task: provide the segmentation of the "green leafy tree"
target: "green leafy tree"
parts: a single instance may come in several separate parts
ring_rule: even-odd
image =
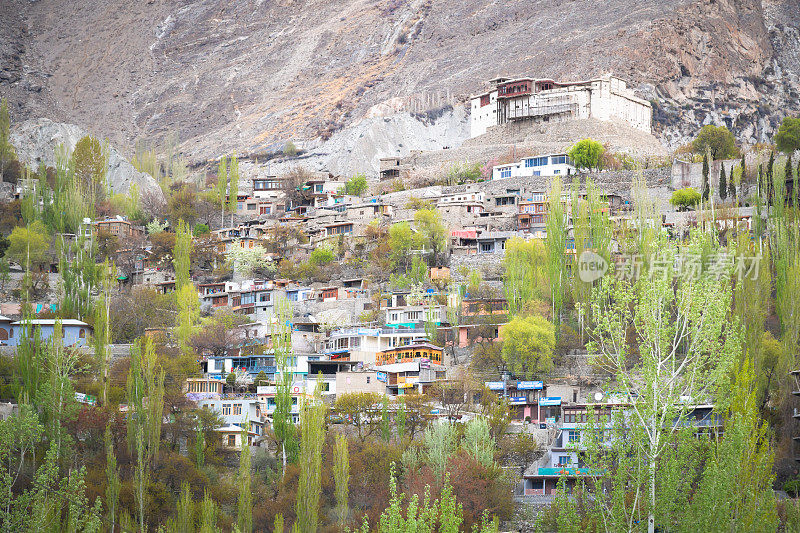
[[[16,154],[13,146],[10,141],[10,127],[11,123],[7,100],[5,97],[0,102],[0,182],[4,181],[5,171],[7,165],[12,161],[16,159]]]
[[[518,237],[514,237],[506,242],[506,250],[503,265],[505,269],[503,280],[504,291],[510,312],[515,315],[521,312],[527,304],[544,298],[544,287],[546,286],[547,250],[544,244],[539,240],[525,240]]]
[[[26,227],[15,227],[9,236],[9,245],[5,255],[10,259],[24,268],[29,268],[38,267],[46,262],[48,252],[50,245],[50,237],[46,227],[42,222],[37,220]]]
[[[231,226],[234,226],[234,218],[237,210],[238,202],[238,188],[240,175],[239,174],[239,167],[237,155],[233,155],[230,160],[228,172],[230,179],[228,197],[228,209],[231,214]]]
[[[366,177],[364,173],[359,173],[354,176],[347,181],[345,185],[345,194],[357,196],[362,196],[368,189],[368,185]]]
[[[206,443],[204,434],[202,421],[199,421],[197,426],[195,440],[194,452],[195,460],[195,464],[197,468],[202,468],[205,464],[205,453]]]
[[[298,151],[295,145],[292,141],[287,141],[284,146],[283,149],[283,155],[290,157],[293,157],[297,155]]]
[[[391,259],[395,269],[399,269],[405,274],[411,264],[412,255],[412,251],[421,247],[420,238],[413,230],[408,222],[398,222],[389,227],[388,233],[388,237]]]
[[[220,160],[218,164],[217,181],[215,191],[216,198],[221,210],[221,226],[224,226],[224,217],[228,184],[227,156],[223,156]]]
[[[443,480],[450,459],[457,449],[455,427],[451,424],[445,424],[443,423],[430,425],[425,431],[423,437],[424,456],[427,463],[432,469],[438,479]]]
[[[192,340],[199,328],[200,316],[199,299],[198,294],[192,283],[188,283],[178,290],[176,296],[177,307],[178,311],[175,332],[178,339],[178,344],[182,354],[187,360],[191,358],[194,353],[192,345]]]
[[[119,496],[121,487],[121,483],[117,461],[114,449],[113,439],[110,424],[105,429],[104,439],[106,458],[106,488],[105,493],[106,513],[107,521],[110,525],[110,532],[114,533],[115,529],[119,503]]]
[[[552,179],[548,200],[548,212],[546,226],[547,271],[551,294],[552,314],[554,322],[559,325],[561,318],[561,312],[564,302],[564,285],[566,281],[566,259],[565,255],[566,239],[566,223],[564,209],[562,202],[562,183],[560,178],[556,176]]]
[[[145,340],[139,339],[131,348],[131,365],[127,381],[128,421],[128,445],[136,460],[134,472],[134,493],[141,532],[145,530],[145,510],[148,505],[148,488],[151,464],[158,455],[161,441],[161,428],[163,419],[164,371],[157,363],[151,338]]]
[[[431,256],[432,263],[435,267],[440,264],[440,260],[443,256],[448,244],[448,232],[447,228],[442,221],[441,216],[438,210],[434,209],[420,209],[414,214],[415,225],[419,233],[420,240]]]
[[[407,415],[404,398],[399,398],[399,407],[397,413],[395,417],[395,422],[398,439],[401,443],[405,439],[406,431],[406,427]]]
[[[107,193],[107,180],[109,153],[110,148],[107,142],[102,143],[96,138],[92,136],[86,136],[77,141],[71,157],[72,167],[76,177],[84,190],[89,192],[89,196],[96,201],[104,199]]]
[[[277,304],[278,320],[274,323],[272,335],[277,372],[276,381],[275,409],[273,415],[273,429],[281,452],[284,471],[287,463],[295,463],[299,452],[295,427],[292,421],[292,402],[291,389],[293,374],[289,368],[288,361],[293,355],[291,318],[293,314],[291,304],[287,298],[281,298]]]
[[[775,143],[779,151],[790,154],[800,149],[800,118],[784,117],[780,126],[775,136]]]
[[[739,151],[736,146],[734,135],[724,126],[705,125],[700,131],[697,136],[692,142],[692,151],[696,154],[705,154],[710,152],[712,160],[729,159],[739,157]]]
[[[188,482],[184,481],[181,486],[181,493],[177,502],[177,506],[174,527],[175,533],[194,533],[196,529],[194,513],[194,503],[191,492],[190,487]]]
[[[200,505],[200,533],[215,533],[218,531],[217,524],[217,516],[218,512],[216,504],[206,489],[204,497]]]
[[[326,408],[320,397],[320,391],[322,380],[320,375],[317,382],[317,389],[313,398],[306,400],[302,405],[300,414],[301,430],[300,460],[299,464],[301,471],[299,479],[296,503],[297,527],[301,533],[313,533],[317,532],[320,509],[322,456],[322,449],[325,439],[325,428]]]
[[[355,428],[356,434],[361,442],[365,442],[366,438],[378,432],[380,428],[380,407],[382,400],[382,395],[374,392],[354,392],[338,394],[334,405],[335,411],[349,421]]]
[[[583,169],[588,169],[599,168],[602,156],[605,151],[604,147],[598,142],[587,138],[579,141],[569,150],[568,154],[570,159],[576,168]]]
[[[692,187],[681,189],[674,191],[670,199],[670,204],[681,209],[688,209],[693,207],[700,203],[701,199],[701,195]]]
[[[727,186],[728,184],[728,191],[727,196],[731,198],[732,202],[736,200],[736,185],[734,177],[734,166],[731,166]],[[744,180],[744,174],[742,173],[739,178],[740,180]]]
[[[494,455],[496,447],[495,441],[491,434],[488,422],[485,418],[477,417],[469,421],[465,428],[463,441],[461,447],[468,453],[479,463],[488,468],[494,465]]]
[[[590,353],[596,353],[592,363],[615,377],[617,389],[630,403],[630,415],[626,417],[631,437],[627,443],[639,451],[627,459],[636,462],[632,469],[637,477],[628,484],[647,505],[648,531],[652,533],[658,523],[668,523],[656,517],[664,507],[659,494],[668,494],[670,490],[658,491],[659,479],[664,479],[660,467],[676,448],[669,443],[679,432],[686,407],[681,398],[705,398],[711,396],[724,384],[740,351],[741,341],[737,328],[731,327],[732,293],[724,265],[720,265],[722,280],[709,270],[690,276],[673,276],[672,266],[677,252],[677,245],[659,239],[652,248],[660,252],[657,273],[643,275],[635,282],[606,276],[596,285],[592,299],[594,323],[593,340],[589,345]],[[710,253],[714,245],[709,235],[694,233],[685,252],[691,254]],[[634,328],[638,334],[632,344],[627,336]],[[636,365],[632,373],[630,357],[636,353]],[[683,494],[676,485],[673,494]]]
[[[314,265],[323,265],[328,264],[332,262],[336,259],[336,254],[328,248],[324,246],[319,246],[312,251],[309,257],[309,262]]]
[[[528,317],[515,317],[501,329],[501,335],[503,339],[502,356],[508,367],[513,373],[530,378],[530,377],[551,371],[555,367],[552,357],[555,344],[555,327],[542,316],[530,316]]]
[[[334,461],[333,471],[335,486],[335,514],[339,528],[345,531],[349,515],[349,490],[350,468],[348,442],[346,436],[342,434],[337,434],[335,438]]]
[[[183,220],[179,220],[178,225],[173,252],[173,265],[175,272],[175,288],[177,292],[188,283],[190,282],[190,267],[192,248],[192,234],[190,229]]]
[[[240,454],[239,473],[237,481],[239,488],[239,492],[237,500],[237,528],[240,533],[250,533],[253,528],[253,495],[251,485],[251,447],[248,443],[248,436],[249,423],[245,423],[242,427],[241,435],[242,445],[242,449]]]
[[[382,400],[381,413],[381,421],[380,423],[381,437],[384,442],[388,442],[391,438],[391,434],[392,428],[391,421],[388,408],[389,401],[388,397],[384,396]]]

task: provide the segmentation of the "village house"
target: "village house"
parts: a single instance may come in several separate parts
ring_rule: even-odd
[[[123,239],[135,236],[142,237],[145,233],[144,228],[134,225],[120,214],[117,217],[98,220],[93,223],[94,229],[99,233],[105,233],[116,236]]]
[[[39,329],[42,340],[47,340],[51,338],[56,328],[56,323],[60,321],[62,345],[69,347],[84,347],[89,345],[93,331],[92,326],[79,320],[69,319],[58,320],[52,319],[33,319],[18,321],[11,321],[6,317],[0,316],[0,345],[19,346],[22,339],[32,336],[35,329]],[[31,328],[29,334],[25,334],[26,328]]]
[[[516,121],[543,122],[590,118],[607,121],[614,119],[626,122],[633,127],[649,133],[651,129],[652,107],[649,101],[637,97],[627,86],[626,82],[612,75],[606,75],[592,80],[573,82],[559,82],[549,79],[497,77],[489,81],[490,89],[471,98],[471,113],[470,136],[474,137],[484,134],[490,127]]]
[[[569,176],[576,173],[576,169],[566,153],[559,154],[550,154],[525,158],[518,162],[494,166],[492,170],[492,180],[539,176],[543,177],[564,176]]]

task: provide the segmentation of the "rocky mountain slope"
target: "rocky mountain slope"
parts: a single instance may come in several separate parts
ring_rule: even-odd
[[[76,125],[53,122],[48,119],[31,119],[15,126],[11,135],[11,142],[14,146],[19,159],[35,169],[41,162],[48,166],[55,166],[55,148],[62,145],[70,153],[80,139],[88,133]],[[156,180],[148,174],[137,171],[131,163],[124,158],[116,148],[110,145],[109,150],[107,180],[114,193],[127,193],[132,185],[136,184],[141,194],[153,194],[160,198],[164,196]]]
[[[275,149],[288,140],[306,140],[310,148],[363,120],[369,110],[389,102],[395,111],[427,113],[459,102],[481,89],[485,80],[497,75],[529,75],[577,80],[609,71],[627,79],[656,104],[657,133],[665,143],[676,145],[706,122],[728,123],[748,143],[768,139],[784,114],[798,113],[800,0],[663,0],[658,2],[570,0],[290,0],[222,2],[218,0],[53,0],[46,2],[4,0],[0,10],[0,58],[0,93],[10,96],[16,121],[44,116],[81,125],[128,148],[136,138],[158,139],[171,132],[179,133],[185,155],[195,161],[230,151],[248,152]],[[416,135],[416,125],[388,123],[377,137]],[[368,123],[342,146],[376,128]]]

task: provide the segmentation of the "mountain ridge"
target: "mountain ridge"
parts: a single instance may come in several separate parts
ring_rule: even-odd
[[[179,133],[182,151],[191,162],[212,158],[224,152],[274,149],[289,140],[318,143],[359,122],[374,105],[400,98],[421,109],[460,104],[494,75],[529,75],[562,79],[581,79],[613,71],[655,104],[655,133],[669,146],[679,145],[705,123],[724,123],[736,131],[744,142],[768,141],[784,114],[798,113],[798,24],[799,0],[674,0],[643,4],[625,0],[610,0],[600,12],[587,0],[510,1],[500,4],[484,0],[445,1],[423,0],[247,1],[228,4],[214,0],[123,2],[118,0],[31,2],[10,0],[1,8],[12,22],[0,23],[0,37],[12,44],[0,68],[0,92],[9,95],[16,121],[42,116],[79,125],[132,152],[133,140],[143,138],[156,142],[172,132]]]

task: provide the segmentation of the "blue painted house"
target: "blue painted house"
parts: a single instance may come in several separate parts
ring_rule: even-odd
[[[87,346],[90,342],[92,331],[92,327],[88,324],[79,320],[69,319],[61,320],[63,345],[70,347],[82,347]],[[0,332],[0,344],[11,346],[18,346],[24,334],[25,321],[4,322],[0,319],[0,328],[7,332],[7,339],[2,341],[3,332]],[[56,319],[32,319],[28,321],[32,328],[40,328],[42,339],[49,339],[52,335],[55,328]]]

